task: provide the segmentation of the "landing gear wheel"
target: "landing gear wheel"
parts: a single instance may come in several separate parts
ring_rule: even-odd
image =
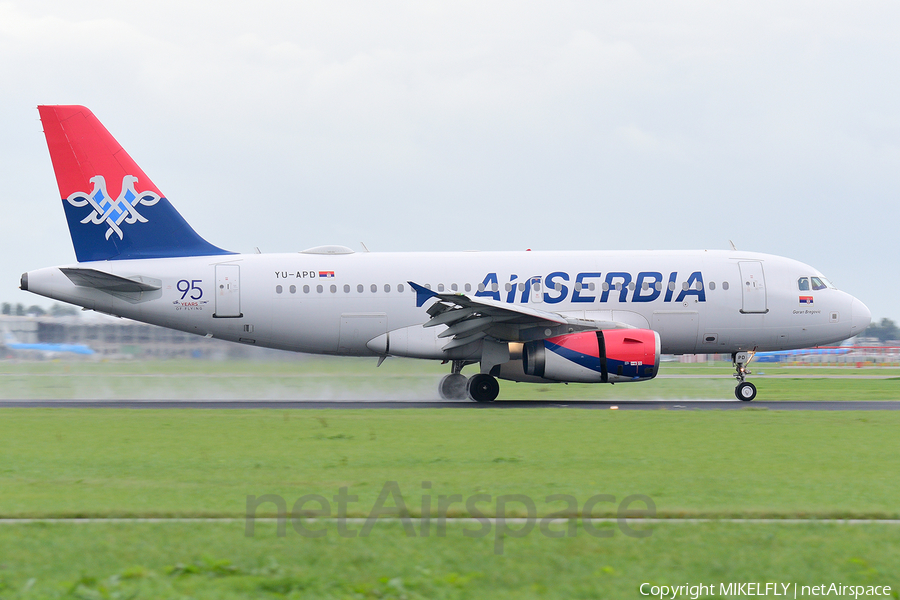
[[[469,397],[476,402],[493,402],[497,397],[499,393],[499,384],[495,378],[489,374],[483,373],[479,373],[470,378],[467,385],[467,392]]]
[[[439,384],[439,393],[441,398],[445,400],[459,400],[467,398],[467,378],[463,375],[459,373],[453,373],[447,375],[442,378]]]
[[[738,400],[745,401],[751,401],[757,396],[757,390],[754,384],[744,381],[739,384],[735,389],[735,395]]]

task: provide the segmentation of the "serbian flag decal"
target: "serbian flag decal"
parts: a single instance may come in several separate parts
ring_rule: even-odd
[[[336,276],[335,275],[334,271],[319,271],[319,277],[322,278],[333,278]]]
[[[802,304],[812,305],[813,303],[813,297],[811,296],[800,296],[799,299],[799,303]]]

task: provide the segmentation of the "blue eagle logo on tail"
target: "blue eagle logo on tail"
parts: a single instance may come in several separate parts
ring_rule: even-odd
[[[122,223],[133,224],[138,222],[145,223],[149,221],[136,210],[139,205],[154,206],[161,198],[158,194],[148,191],[137,193],[134,186],[138,179],[130,175],[123,176],[121,191],[117,199],[112,199],[108,193],[104,176],[96,175],[89,180],[94,186],[90,193],[76,192],[70,195],[67,200],[73,207],[83,207],[89,205],[94,209],[80,222],[84,224],[89,222],[100,225],[105,223],[108,227],[105,237],[108,241],[114,232],[120,239],[124,239],[124,234],[121,228]]]

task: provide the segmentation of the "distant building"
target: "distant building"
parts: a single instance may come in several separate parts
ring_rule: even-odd
[[[298,357],[296,353],[247,346],[118,318],[94,313],[76,316],[58,317],[43,316],[39,317],[0,316],[0,332],[12,334],[18,342],[29,344],[83,344],[93,349],[96,354],[86,359],[169,359],[180,358],[213,359],[235,358]],[[9,353],[5,352],[0,358],[6,358]]]

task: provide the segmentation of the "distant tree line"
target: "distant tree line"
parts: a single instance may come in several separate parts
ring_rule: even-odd
[[[79,311],[74,307],[57,303],[53,304],[49,310],[37,305],[32,305],[27,307],[21,303],[14,304],[5,302],[0,305],[0,314],[7,316],[35,316],[33,317],[48,316],[58,317],[65,316],[73,316],[77,315]]]
[[[884,342],[900,340],[900,329],[894,321],[888,318],[883,318],[879,324],[872,323],[863,333],[861,337],[877,338],[879,341]]]

